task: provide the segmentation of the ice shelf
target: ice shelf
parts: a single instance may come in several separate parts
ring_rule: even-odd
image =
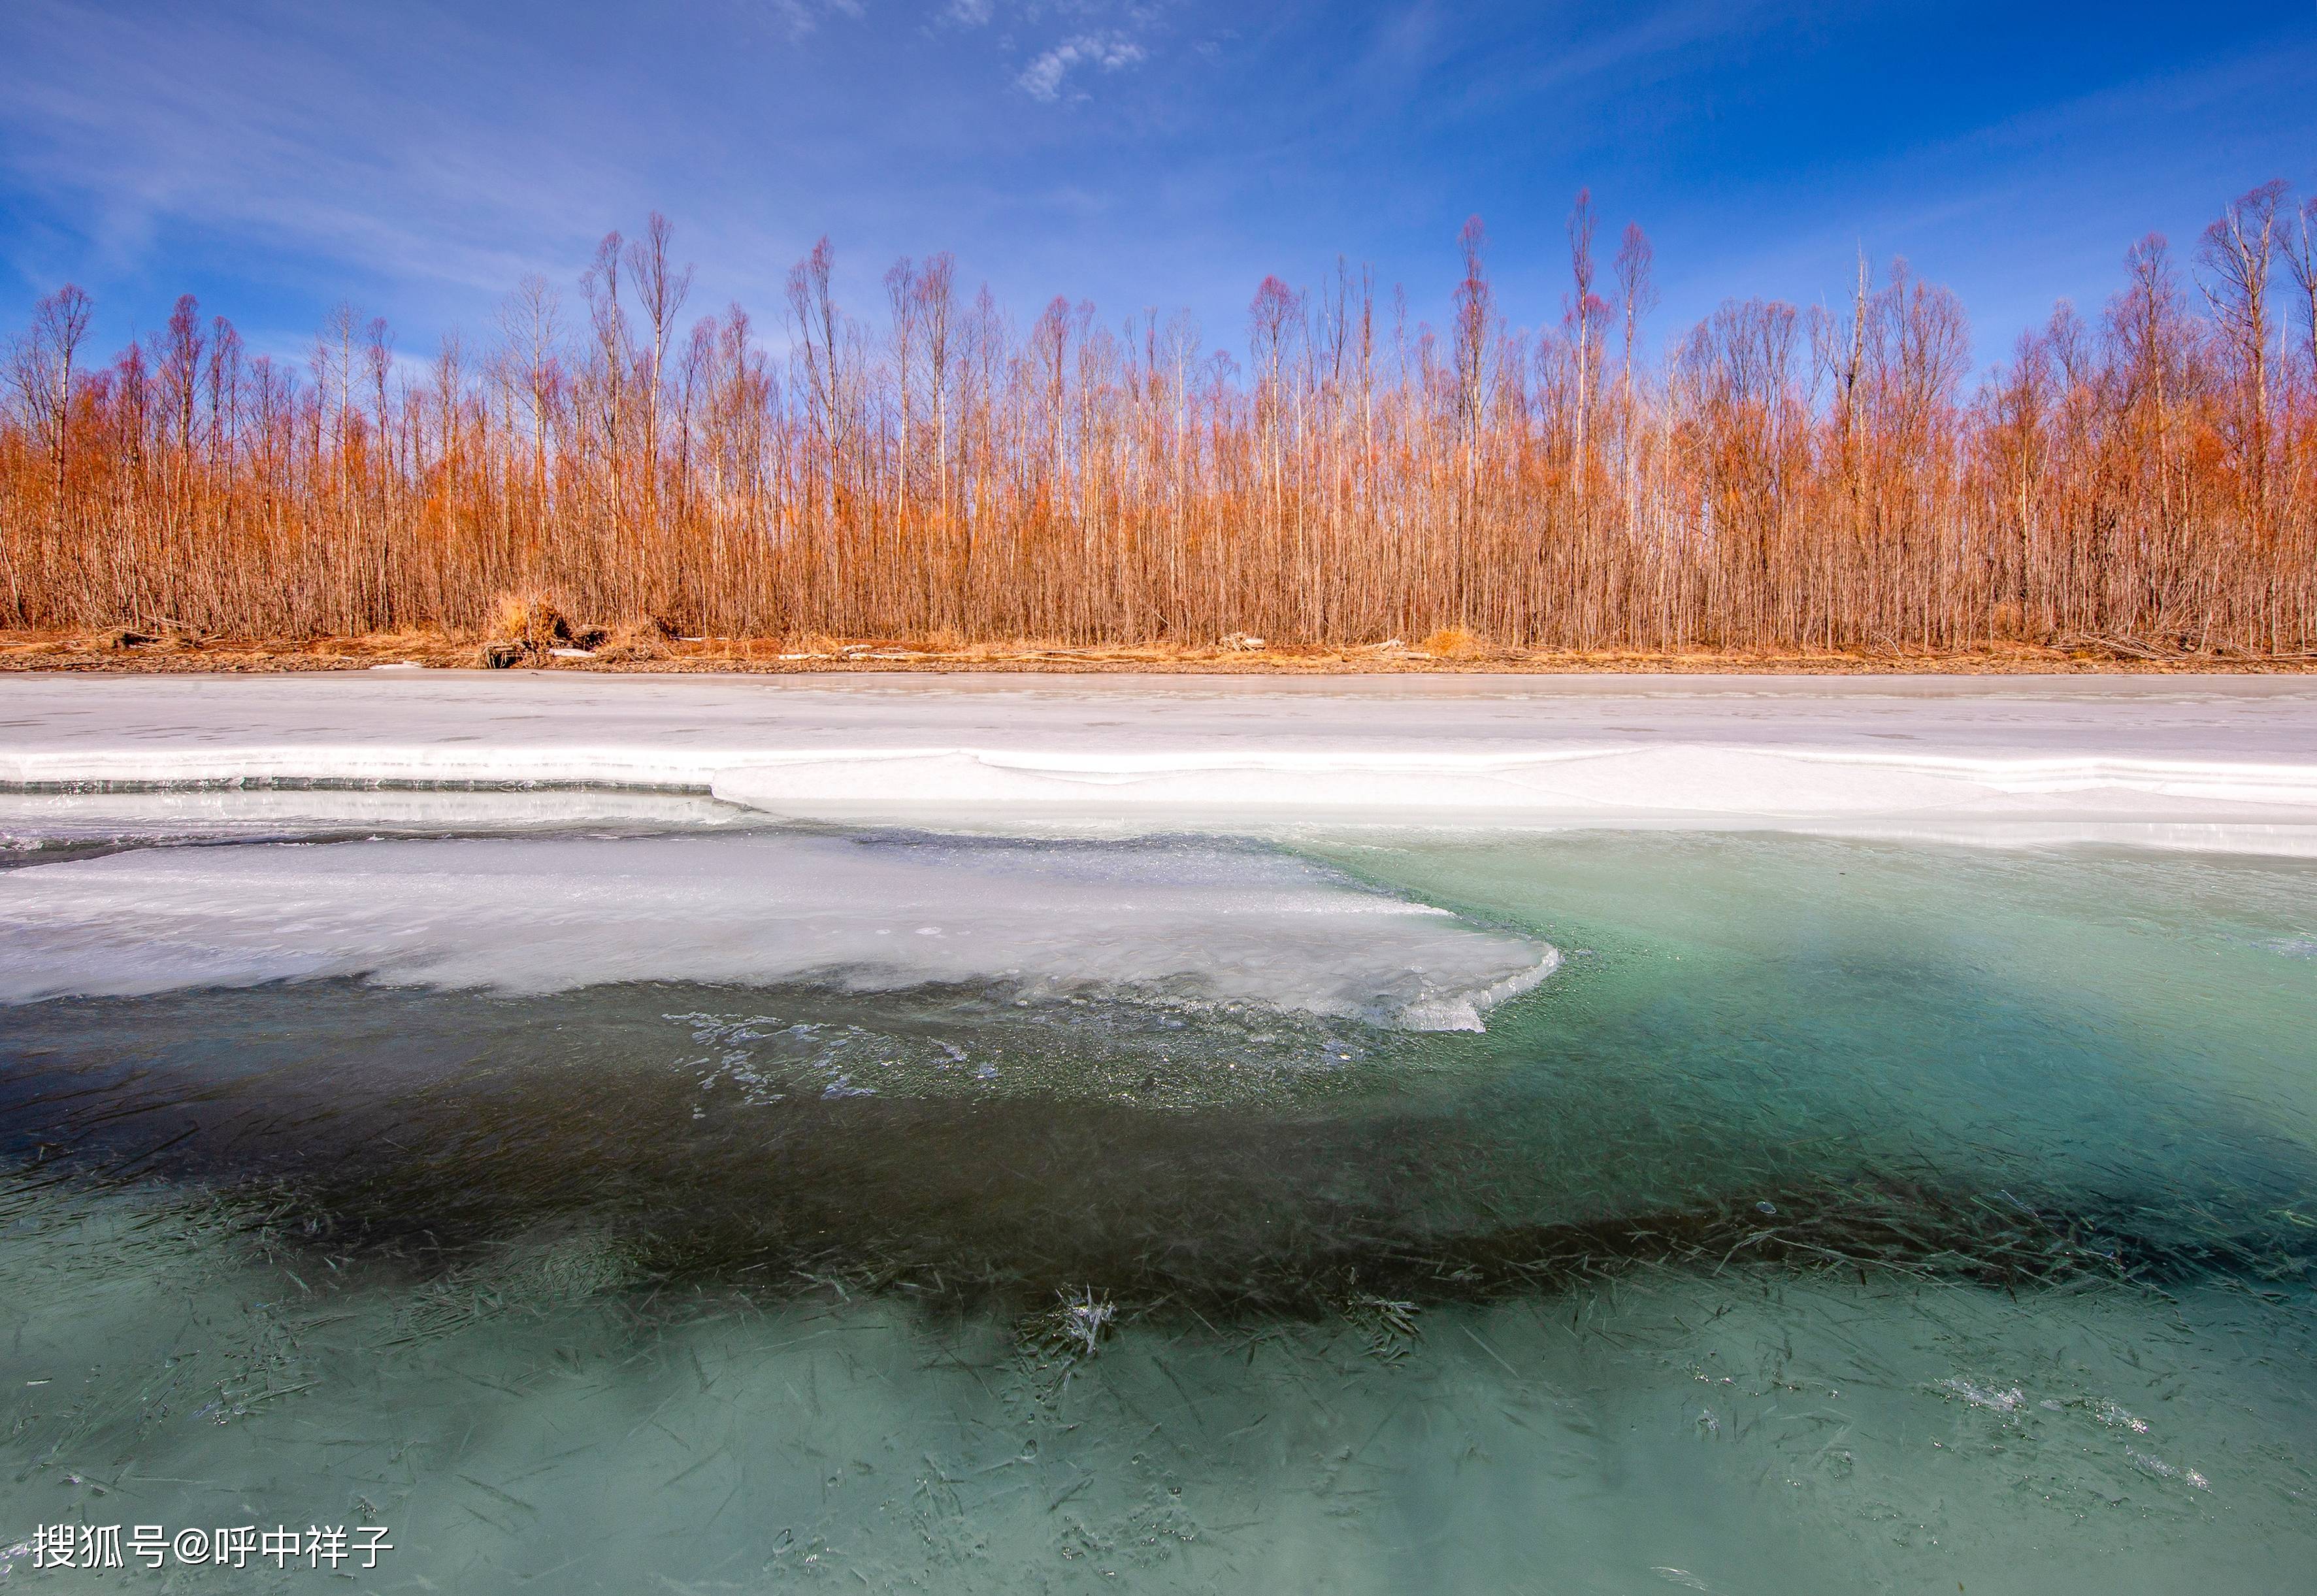
[[[268,784],[392,788],[584,786],[701,793],[771,813],[819,818],[1226,820],[1338,819],[1564,825],[1754,825],[2004,839],[2091,838],[2304,853],[2317,850],[2317,682],[2287,676],[1980,677],[1241,677],[906,674],[811,677],[411,671],[255,677],[9,677],[0,684],[0,787],[22,791]]]

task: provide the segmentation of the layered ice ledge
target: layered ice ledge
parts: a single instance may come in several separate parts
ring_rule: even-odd
[[[1341,818],[1376,816],[1524,824],[1784,824],[1819,828],[2056,827],[2085,834],[2310,851],[2317,825],[2317,685],[2297,677],[1969,678],[1586,677],[1205,678],[1141,676],[715,677],[387,671],[265,678],[0,678],[0,784],[21,789],[264,782],[353,786],[578,785],[700,791],[774,813],[838,817],[875,814]]]

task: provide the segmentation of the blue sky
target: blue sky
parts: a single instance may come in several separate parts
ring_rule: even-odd
[[[236,318],[255,348],[294,354],[338,299],[391,319],[405,353],[426,353],[445,329],[488,338],[497,302],[524,272],[543,272],[571,299],[595,239],[660,208],[698,272],[692,312],[741,299],[776,339],[785,269],[824,232],[835,241],[848,308],[872,311],[893,259],[946,248],[1024,321],[1056,292],[1094,300],[1105,318],[1188,306],[1215,344],[1241,344],[1247,300],[1266,272],[1315,285],[1342,253],[1407,289],[1414,315],[1442,320],[1456,277],[1456,230],[1481,214],[1506,312],[1518,324],[1557,321],[1566,287],[1565,212],[1580,184],[1595,192],[1605,259],[1628,218],[1652,234],[1666,300],[1652,330],[1670,337],[1728,295],[1839,299],[1861,245],[1878,262],[1898,254],[1964,295],[1984,361],[2064,294],[2089,308],[2113,290],[2126,244],[2154,227],[2183,254],[2223,201],[2273,175],[2317,190],[2317,3],[2090,5],[1812,4],[1257,4],[1161,0],[698,0],[698,4],[83,4],[8,0],[0,23],[0,325],[20,326],[32,297],[69,278],[95,293],[105,348],[159,325],[181,290]]]

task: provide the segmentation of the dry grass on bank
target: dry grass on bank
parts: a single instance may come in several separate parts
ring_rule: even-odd
[[[2257,657],[2231,651],[2171,651],[2130,638],[2080,638],[2062,646],[2001,643],[1951,652],[1892,648],[1828,651],[1686,650],[1679,651],[1528,649],[1494,646],[1462,629],[1445,629],[1410,646],[1396,640],[1359,647],[1279,646],[1241,638],[1203,646],[1164,645],[1078,646],[1035,639],[966,643],[949,636],[923,638],[682,638],[654,621],[586,627],[519,608],[499,612],[482,638],[413,629],[342,638],[285,639],[229,638],[157,627],[89,632],[0,631],[0,671],[130,673],[315,672],[406,664],[453,669],[481,668],[496,647],[505,668],[577,672],[817,673],[896,671],[1266,674],[1576,673],[2299,673],[2317,671],[2317,654]]]

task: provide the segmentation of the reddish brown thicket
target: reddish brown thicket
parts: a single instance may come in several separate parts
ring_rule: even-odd
[[[44,300],[12,352],[10,403],[0,423],[0,625],[54,629],[157,625],[275,638],[488,624],[501,595],[539,593],[597,620],[655,617],[690,633],[1204,643],[1238,631],[1284,643],[1363,644],[1460,627],[1501,646],[1963,649],[1992,641],[2088,638],[2254,656],[2306,653],[2317,640],[2317,214],[2268,184],[2226,209],[2184,270],[2154,236],[2128,252],[2125,287],[2093,321],[2063,306],[1969,394],[1970,334],[1955,297],[1895,263],[1836,314],[1763,300],[1725,303],[1650,370],[1636,352],[1653,295],[1648,240],[1629,228],[1615,260],[1615,303],[1597,295],[1590,201],[1570,218],[1572,288],[1558,325],[1507,327],[1475,220],[1446,336],[1376,304],[1370,276],[1344,269],[1315,296],[1268,278],[1254,296],[1245,376],[1183,316],[1110,325],[1063,299],[1020,333],[987,293],[963,299],[948,256],[894,267],[877,333],[837,304],[825,241],[790,276],[787,350],[767,350],[739,308],[677,325],[689,285],[661,220],[597,252],[577,317],[537,279],[511,297],[488,351],[446,342],[427,370],[397,360],[385,324],[335,312],[303,368],[246,352],[229,325],[181,299],[164,333],[94,366],[86,297],[69,288]]]

